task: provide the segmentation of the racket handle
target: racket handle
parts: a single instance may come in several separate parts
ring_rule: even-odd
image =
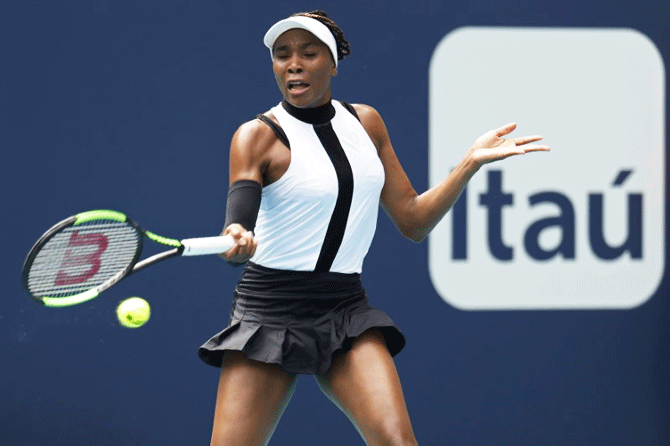
[[[214,237],[195,238],[180,240],[184,248],[182,254],[184,256],[194,256],[201,255],[218,254],[226,252],[235,245],[234,239],[230,236],[218,236]]]

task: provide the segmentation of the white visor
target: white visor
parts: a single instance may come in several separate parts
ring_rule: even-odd
[[[289,30],[298,28],[306,30],[313,34],[320,40],[327,45],[331,52],[336,68],[338,64],[337,49],[335,38],[326,25],[315,19],[303,16],[293,16],[275,23],[267,32],[264,37],[263,41],[266,47],[270,49],[271,57],[274,43],[280,35]]]

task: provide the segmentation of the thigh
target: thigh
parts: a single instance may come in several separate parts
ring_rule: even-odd
[[[385,344],[383,336],[378,330],[369,330],[355,340],[350,350],[336,358],[327,373],[317,377],[317,381],[324,392],[352,421],[368,445],[416,444],[410,420],[396,368]]]
[[[211,445],[222,446],[245,445],[243,446],[265,445],[274,431],[278,421],[292,395],[296,380],[296,375],[284,371],[277,366],[248,359],[243,353],[235,351],[227,351],[222,365],[218,388]]]

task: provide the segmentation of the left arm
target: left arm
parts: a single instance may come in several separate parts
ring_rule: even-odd
[[[385,125],[380,115],[371,107],[358,104],[354,106],[364,127],[376,146],[385,171],[386,179],[381,194],[381,205],[399,230],[404,236],[416,242],[422,241],[444,216],[456,201],[472,176],[485,164],[512,156],[537,151],[548,151],[550,147],[543,145],[527,144],[543,139],[540,135],[506,139],[502,138],[516,128],[515,122],[490,131],[477,138],[460,162],[442,182],[419,195],[412,186],[394,151]]]

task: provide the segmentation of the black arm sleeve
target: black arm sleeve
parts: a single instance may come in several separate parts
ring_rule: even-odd
[[[232,184],[229,189],[227,199],[224,229],[233,223],[237,223],[249,231],[253,231],[255,226],[260,206],[262,189],[261,184],[255,181],[249,180],[239,180]]]

